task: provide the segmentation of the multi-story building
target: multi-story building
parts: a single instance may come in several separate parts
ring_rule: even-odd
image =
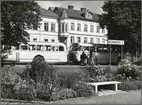
[[[51,7],[50,6],[48,10],[44,9],[41,9],[41,16],[42,20],[39,27],[35,28],[37,30],[32,29],[30,30],[26,30],[29,32],[30,36],[30,41],[38,41],[57,42],[62,42],[66,44],[67,48],[69,48],[72,43],[92,43],[101,44],[105,44],[107,39],[107,35],[106,37],[107,32],[106,28],[102,29],[103,28],[100,28],[98,21],[99,19],[98,14],[95,14],[93,13],[89,10],[85,8],[81,8],[81,10],[74,10],[74,7],[72,6],[68,6],[68,8],[56,7],[55,8]]]
[[[58,37],[59,32],[58,29],[59,31],[58,24],[59,26],[58,20],[59,16],[57,14],[42,8],[40,11],[41,11],[41,16],[42,22],[41,20],[39,26],[32,27],[31,29],[25,30],[30,34],[30,38],[29,41],[38,41],[53,42],[59,42]]]

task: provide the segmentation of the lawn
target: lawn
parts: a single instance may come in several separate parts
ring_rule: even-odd
[[[74,65],[56,65],[52,66],[58,71],[56,72],[62,72],[60,71],[67,72],[80,72],[81,70],[87,68],[85,67],[89,67],[90,66],[86,66]],[[18,65],[14,66],[15,69],[14,70],[18,72],[22,72],[26,67],[26,65]],[[117,70],[117,66],[111,66],[112,70],[116,71]],[[100,67],[104,68],[108,66],[109,65],[100,65]]]
[[[55,104],[141,104],[141,90],[137,90],[135,91],[131,91],[123,93],[116,94],[104,96],[93,97],[87,98],[79,98],[69,99],[52,102],[31,102],[33,103],[27,102],[23,103],[23,105],[40,105]],[[7,102],[7,105],[17,105],[21,104],[18,102],[9,102],[9,103]],[[6,101],[5,103],[3,102],[2,101],[2,105],[6,104]],[[21,103],[22,104],[22,101]]]

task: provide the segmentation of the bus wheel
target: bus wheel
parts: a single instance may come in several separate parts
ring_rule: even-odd
[[[77,61],[73,61],[73,62],[75,65],[79,65],[79,62]]]
[[[39,55],[38,55],[34,57],[33,61],[38,61],[43,62],[45,60],[43,56]]]

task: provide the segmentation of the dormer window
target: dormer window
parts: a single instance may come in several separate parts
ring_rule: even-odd
[[[87,11],[85,14],[85,18],[90,19],[92,19],[92,13]]]
[[[82,16],[87,19],[92,19],[92,17],[93,13],[89,10],[85,8],[81,8],[82,14],[81,12],[81,16]]]

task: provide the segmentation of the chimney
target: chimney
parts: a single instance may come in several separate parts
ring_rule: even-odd
[[[69,4],[68,9],[73,9],[75,7],[71,5],[70,6]]]
[[[84,8],[81,8],[81,11],[86,11],[88,9]]]

